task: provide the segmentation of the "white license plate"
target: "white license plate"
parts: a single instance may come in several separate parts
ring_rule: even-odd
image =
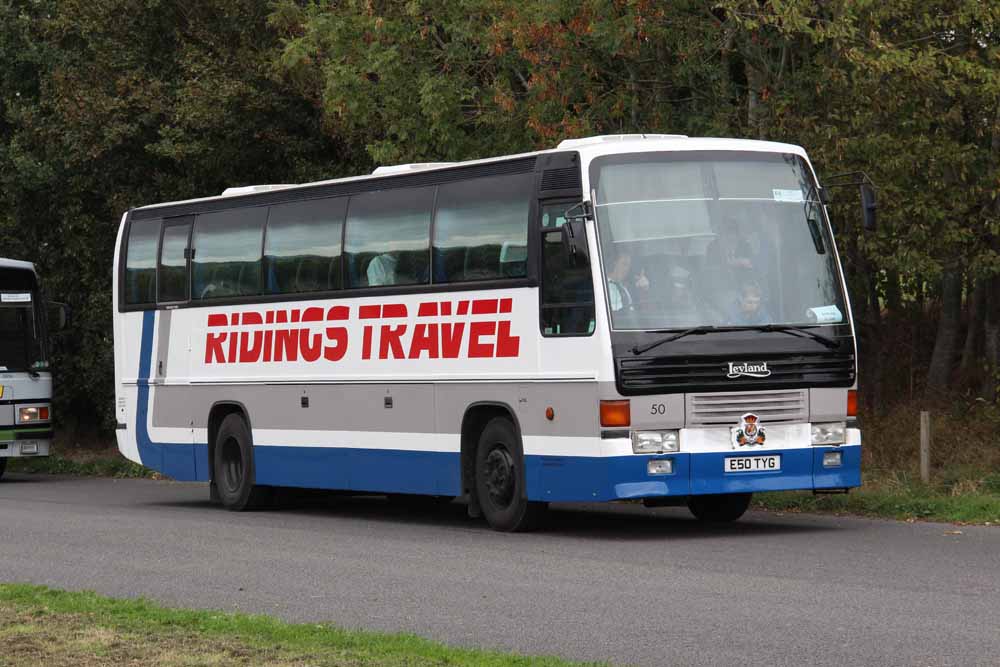
[[[729,457],[724,459],[724,472],[729,473],[770,471],[776,471],[780,470],[780,455],[767,455],[763,456],[751,456]]]

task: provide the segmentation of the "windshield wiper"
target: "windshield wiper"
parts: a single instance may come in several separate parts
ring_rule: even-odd
[[[833,339],[800,326],[773,324],[766,324],[764,325],[754,325],[742,327],[741,328],[759,331],[770,332],[779,332],[800,337],[808,337],[818,342],[831,349],[836,349],[840,347],[839,343]]]
[[[639,355],[661,345],[692,335],[700,335],[717,332],[724,332],[745,330],[786,333],[798,337],[808,337],[831,349],[836,349],[840,347],[839,343],[833,339],[800,326],[775,324],[767,324],[763,325],[752,325],[721,327],[710,325],[704,325],[685,330],[666,337],[644,346],[633,346],[630,351],[635,355]]]
[[[642,347],[636,346],[632,347],[631,352],[635,355],[642,354],[650,350],[663,344],[677,340],[690,335],[700,335],[712,332],[726,330],[712,325],[703,325],[682,331],[649,344]]]

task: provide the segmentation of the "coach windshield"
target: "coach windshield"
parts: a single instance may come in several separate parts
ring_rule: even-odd
[[[598,158],[590,168],[609,308],[614,329],[667,330],[701,326],[830,325],[846,322],[847,316],[832,240],[811,173],[802,158],[791,154],[724,151],[625,154]]]
[[[0,295],[0,371],[32,371],[47,367],[44,355],[44,348],[40,325],[36,319],[32,293],[3,291]]]

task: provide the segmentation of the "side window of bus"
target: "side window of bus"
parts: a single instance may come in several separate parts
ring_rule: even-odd
[[[264,227],[267,217],[267,207],[252,207],[198,215],[194,225],[191,299],[196,300],[231,297],[258,294],[260,290],[261,251]]]
[[[130,223],[126,254],[124,302],[129,305],[152,304],[156,303],[156,266],[161,224],[161,219],[134,221]]]
[[[188,249],[193,215],[164,219],[158,266],[157,286],[158,292],[158,302],[171,302],[186,301],[189,297]]]
[[[544,204],[541,209],[542,257],[541,326],[544,336],[585,336],[593,333],[595,326],[595,310],[592,271],[588,257],[578,256],[575,262],[570,263],[564,248],[560,227],[565,223],[565,213],[575,202]]]
[[[273,294],[334,290],[341,288],[341,234],[347,207],[347,197],[277,204],[270,208],[264,244],[264,293]]]
[[[435,187],[424,187],[372,192],[352,196],[349,203],[346,225],[344,254],[347,265],[347,288],[423,284],[429,283],[429,241],[431,214],[435,191]]]
[[[434,235],[433,278],[435,283],[442,283],[523,277],[527,275],[527,248],[529,215],[534,175],[530,173],[489,177],[443,185],[439,188],[434,221]]]

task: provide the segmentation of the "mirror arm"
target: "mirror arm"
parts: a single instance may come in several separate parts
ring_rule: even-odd
[[[564,216],[567,221],[586,220],[594,220],[593,208],[590,201],[581,201],[581,202],[566,210]]]
[[[855,171],[835,175],[830,177],[824,181],[823,188],[832,188],[850,186],[858,186],[867,184],[874,188],[877,187],[872,179],[863,171]],[[830,182],[849,177],[854,180],[839,182]]]

